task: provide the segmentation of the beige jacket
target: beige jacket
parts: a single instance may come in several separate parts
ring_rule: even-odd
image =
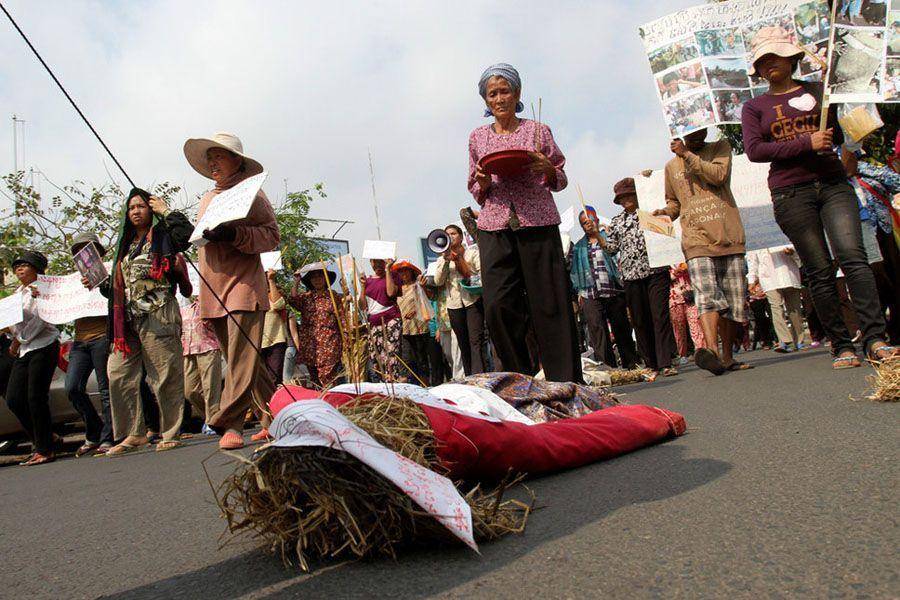
[[[446,260],[442,256],[438,258],[436,266],[435,283],[438,287],[445,286],[447,294],[447,309],[459,309],[470,306],[478,300],[480,296],[471,294],[462,288],[460,284],[463,278],[457,271],[455,262]],[[474,275],[480,272],[480,256],[477,244],[465,249],[464,258]]]

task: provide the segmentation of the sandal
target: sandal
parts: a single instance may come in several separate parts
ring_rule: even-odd
[[[271,437],[267,428],[262,428],[258,433],[254,434],[250,437],[251,442],[262,442],[271,439]]]
[[[665,368],[661,371],[661,375],[664,377],[669,377],[678,375],[678,372],[676,368],[672,367],[667,367],[669,368]]]
[[[51,453],[45,455],[38,452],[35,452],[30,459],[21,464],[24,466],[34,466],[51,462],[55,461],[55,455]]]
[[[850,355],[834,357],[833,360],[833,370],[839,370],[861,367],[861,363],[855,354]]]
[[[646,373],[642,376],[645,382],[655,382],[659,375],[659,371],[648,371],[650,372]]]
[[[76,450],[75,454],[76,458],[89,454],[95,451],[99,448],[99,443],[85,442]]]
[[[699,348],[694,355],[694,361],[697,366],[712,373],[716,376],[720,376],[726,372],[726,369],[717,355],[712,351],[706,348]]]
[[[156,444],[155,452],[162,452],[174,449],[180,447],[184,445],[181,441],[177,440],[164,440],[166,441],[161,441]]]
[[[882,362],[900,357],[900,348],[890,345],[885,342],[882,342],[876,347],[879,342],[874,342],[870,347],[867,353],[868,360],[872,362]]]
[[[245,444],[242,436],[237,432],[233,430],[228,430],[222,437],[219,442],[219,448],[223,450],[235,450],[243,448]]]
[[[136,444],[129,444],[127,441],[123,441],[110,449],[103,455],[111,457],[120,456],[137,451],[150,444],[148,439],[144,438],[143,442]]]
[[[732,371],[747,370],[755,368],[755,366],[750,364],[745,363],[740,361],[733,361],[729,366],[725,367],[727,371]]]

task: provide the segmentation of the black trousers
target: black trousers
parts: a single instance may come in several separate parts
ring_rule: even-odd
[[[448,313],[452,330],[457,339],[462,359],[464,371],[466,376],[485,372],[487,367],[485,351],[485,325],[484,304],[482,298],[468,307],[457,309],[448,309]]]
[[[406,363],[415,375],[418,380],[427,385],[429,380],[428,340],[430,336],[426,333],[415,335],[403,335],[401,342],[401,356]],[[416,383],[411,376],[410,381]]]
[[[632,328],[628,318],[624,295],[620,293],[610,297],[594,299],[584,298],[582,308],[588,329],[588,333],[594,352],[595,360],[599,360],[612,367],[618,366],[609,333],[611,327],[612,333],[615,338],[615,345],[618,349],[622,367],[628,369],[634,368],[639,360],[632,337]]]
[[[583,382],[576,323],[569,294],[569,276],[565,266],[559,230],[556,225],[537,227],[527,227],[516,230],[487,231],[479,230],[478,242],[481,260],[483,296],[486,320],[493,344],[505,371],[534,375],[526,341],[527,331],[526,314],[531,319],[545,376],[548,381]]]
[[[428,335],[427,349],[429,372],[429,386],[435,386],[440,385],[446,381],[452,379],[452,371],[443,354],[443,350],[439,342],[433,336]],[[450,336],[450,333],[445,334]]]
[[[854,351],[854,343],[841,315],[840,299],[836,290],[835,269],[825,238],[826,230],[836,259],[843,271],[862,334],[865,352],[874,343],[885,338],[885,323],[872,270],[869,266],[863,244],[857,197],[853,189],[845,180],[830,182],[814,182],[776,189],[772,193],[775,221],[793,244],[804,266],[816,311],[832,346],[833,353],[837,355],[844,351]]]
[[[671,367],[672,356],[677,350],[669,312],[670,278],[668,270],[655,273],[645,278],[632,281],[625,281],[625,295],[627,304],[630,311],[637,341],[637,346],[646,366],[654,371]]]
[[[763,298],[764,299],[750,300],[749,304],[754,318],[754,330],[753,341],[754,347],[757,343],[769,346],[774,344],[775,334],[771,313],[771,307],[767,299]]]
[[[59,351],[59,341],[49,345],[29,352],[17,358],[13,364],[7,388],[6,400],[9,409],[17,418],[32,442],[35,451],[45,455],[53,451],[52,435],[52,421],[49,406],[49,391],[52,378],[58,363]]]

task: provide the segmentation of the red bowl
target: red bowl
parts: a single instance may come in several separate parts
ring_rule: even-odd
[[[524,172],[526,166],[532,162],[529,152],[525,150],[503,150],[486,155],[479,161],[479,165],[485,173],[495,175],[508,177],[519,175]]]

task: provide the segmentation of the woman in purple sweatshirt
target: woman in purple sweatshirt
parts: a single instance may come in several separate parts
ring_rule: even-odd
[[[863,336],[864,349],[870,359],[883,360],[898,354],[898,349],[887,345],[884,320],[872,271],[867,264],[855,192],[848,183],[845,168],[832,147],[844,141],[840,130],[819,130],[823,84],[795,81],[792,76],[803,53],[781,27],[764,27],[754,37],[751,75],[757,74],[768,81],[770,91],[745,103],[742,114],[742,126],[745,151],[752,162],[771,162],[768,179],[777,223],[796,248],[809,280],[814,304],[831,342],[834,369],[858,367],[860,363],[849,333],[841,317],[833,263],[826,241],[826,231],[837,260],[846,277]],[[835,122],[833,111],[829,122]]]

